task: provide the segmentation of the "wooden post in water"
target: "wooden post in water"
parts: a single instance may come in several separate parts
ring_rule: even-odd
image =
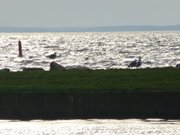
[[[19,53],[18,57],[23,57],[22,52],[22,45],[20,39],[18,42],[18,47]]]

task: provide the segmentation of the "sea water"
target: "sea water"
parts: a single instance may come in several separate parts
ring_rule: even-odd
[[[9,120],[0,120],[0,135],[179,135],[180,133],[180,122],[179,120],[175,120],[153,119],[127,119],[123,120],[109,119],[103,119],[105,120],[97,119],[88,119],[84,120],[55,120],[47,121],[39,120],[23,121],[13,120],[15,121]]]
[[[0,33],[0,69],[4,68],[8,68],[12,71],[21,71],[25,67],[35,67],[42,68],[45,70],[49,70],[49,66],[50,62],[54,61],[63,66],[67,68],[72,67],[82,66],[87,67],[91,69],[112,69],[127,68],[128,64],[135,59],[138,59],[139,56],[142,57],[142,65],[140,68],[168,67],[170,66],[175,67],[177,63],[180,63],[180,32],[122,32],[116,33],[112,32],[106,33],[99,33],[93,32],[95,33]],[[21,40],[22,43],[23,57],[18,57],[18,40]],[[58,54],[57,55],[56,59],[51,59],[46,56],[54,53]]]

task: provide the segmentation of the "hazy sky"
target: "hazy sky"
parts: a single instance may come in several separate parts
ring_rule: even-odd
[[[157,25],[180,24],[180,0],[0,0],[0,26],[17,26],[26,27],[43,26],[52,27],[75,26],[110,26],[116,25],[114,26],[125,25]]]

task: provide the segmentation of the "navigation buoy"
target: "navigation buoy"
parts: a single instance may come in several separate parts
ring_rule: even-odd
[[[18,57],[23,57],[22,52],[22,45],[20,40],[19,39],[18,44],[19,53]]]

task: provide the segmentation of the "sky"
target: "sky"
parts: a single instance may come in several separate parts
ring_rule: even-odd
[[[180,10],[179,6],[180,4],[180,0],[0,0],[0,26],[26,27],[69,27],[78,26],[82,27],[91,26],[89,27],[98,26],[111,26],[134,25],[173,25],[180,24]]]

